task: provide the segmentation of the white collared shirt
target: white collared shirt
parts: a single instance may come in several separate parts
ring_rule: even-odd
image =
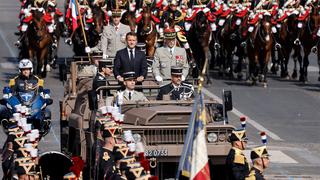
[[[129,95],[131,92],[131,98],[132,100],[133,96],[134,91],[133,90],[131,91],[127,89],[125,91],[128,96],[129,99]]]
[[[114,24],[114,28],[116,30],[116,32],[118,32],[120,28],[120,23],[117,25]],[[117,29],[117,30],[116,29]]]
[[[168,46],[168,50],[171,55],[171,51],[173,55],[174,53],[174,46],[173,48],[169,48]]]
[[[133,59],[135,58],[135,48],[132,49],[133,52]],[[128,54],[129,55],[129,58],[130,58],[130,51],[131,49],[130,48],[127,48]],[[130,59],[129,60],[130,60]]]

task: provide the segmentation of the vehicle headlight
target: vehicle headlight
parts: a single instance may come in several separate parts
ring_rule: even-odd
[[[226,139],[226,134],[219,134],[219,140],[220,142],[224,142]]]
[[[207,138],[208,142],[213,143],[211,142],[216,142],[218,138],[216,134],[217,133],[209,133],[207,136]]]
[[[133,138],[136,143],[139,142],[141,142],[141,135],[136,133],[134,135],[133,133]]]

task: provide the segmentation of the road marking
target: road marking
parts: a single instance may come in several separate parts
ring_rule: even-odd
[[[16,57],[16,55],[12,49],[7,41],[1,28],[0,29],[0,36],[3,40],[5,45],[8,49],[10,53],[11,57]]]
[[[263,131],[270,137],[274,140],[281,141],[283,141],[283,139],[282,139],[277,135],[266,128],[262,126],[262,125],[257,122],[253,120],[248,116],[238,110],[234,107],[233,106],[233,110],[231,112],[235,114],[235,115],[239,117],[243,116],[247,117],[247,123],[251,124],[254,127],[258,130],[261,131]],[[214,99],[220,103],[222,103],[222,99],[215,95],[211,92],[209,91],[205,88],[203,88],[203,93],[208,96]]]
[[[268,150],[268,152],[271,156],[270,157],[270,161],[271,163],[286,164],[297,164],[298,162],[286,154],[279,150]],[[250,157],[251,150],[245,150],[244,153],[246,157]]]
[[[3,69],[17,69],[18,65],[17,67],[17,64],[10,62],[2,62],[4,63],[0,63],[0,67]]]
[[[60,144],[60,142],[57,137],[55,133],[54,128],[53,129],[51,125],[51,130],[50,130],[52,133],[54,137],[57,144]]]

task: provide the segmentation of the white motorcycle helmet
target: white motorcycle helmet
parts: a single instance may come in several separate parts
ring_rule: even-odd
[[[28,59],[22,59],[21,61],[20,59],[19,66],[19,72],[21,72],[21,69],[31,69],[31,74],[33,71],[33,66],[32,62]]]

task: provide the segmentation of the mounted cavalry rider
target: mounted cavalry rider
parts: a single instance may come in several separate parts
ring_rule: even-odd
[[[21,42],[24,36],[27,29],[33,18],[33,11],[38,11],[43,13],[43,18],[47,25],[47,31],[51,34],[54,39],[55,40],[55,38],[53,34],[55,29],[55,23],[53,18],[54,14],[58,14],[58,16],[63,17],[63,15],[60,10],[56,8],[56,4],[55,1],[51,0],[36,0],[32,2],[34,3],[32,4],[24,5],[21,9],[19,17],[20,17],[20,24],[18,27],[19,31],[21,32],[19,40],[14,44],[18,47],[22,46],[21,45]],[[47,12],[48,8],[49,10],[50,8],[54,8],[54,12],[50,12],[52,11]],[[52,41],[54,42],[53,46],[56,46],[56,41]],[[62,19],[60,18],[60,20],[64,20]]]
[[[184,18],[185,14],[178,8],[178,4],[179,5],[177,0],[171,0],[169,3],[168,9],[165,11],[164,12],[161,18],[159,33],[160,33],[160,38],[163,38],[163,30],[167,28],[175,28],[174,25],[178,25],[178,28],[183,29],[184,29]]]

